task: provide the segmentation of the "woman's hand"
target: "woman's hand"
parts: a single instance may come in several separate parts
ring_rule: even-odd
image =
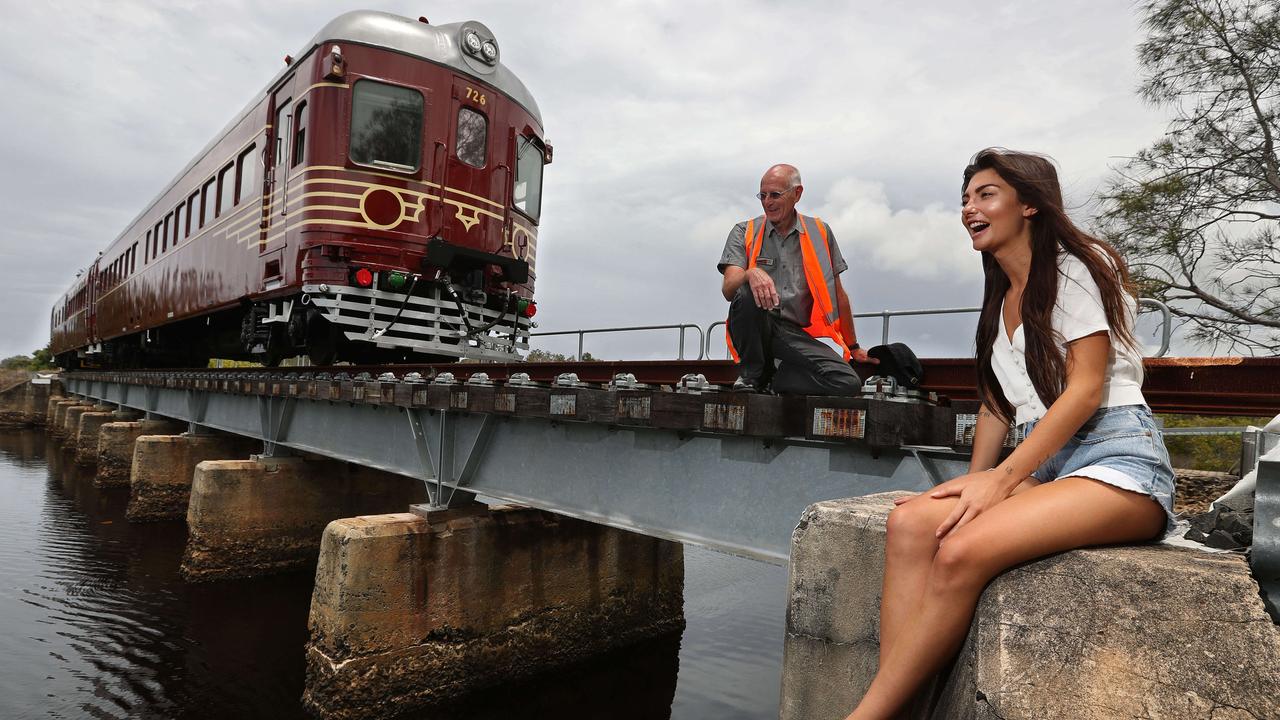
[[[999,470],[993,469],[960,476],[939,485],[928,496],[932,498],[958,497],[959,501],[952,512],[937,529],[935,537],[942,539],[951,532],[963,526],[985,511],[1007,498],[1016,485],[999,482]]]

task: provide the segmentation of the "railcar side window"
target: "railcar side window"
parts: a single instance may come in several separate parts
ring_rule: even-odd
[[[162,235],[163,221],[156,223],[152,236],[151,258],[154,259],[159,255]]]
[[[211,179],[204,184],[201,193],[202,195],[199,225],[202,229],[207,221],[211,219],[215,215],[216,194],[216,179]]]
[[[252,145],[242,153],[237,160],[239,183],[235,202],[238,204],[254,196],[254,183],[256,179],[256,170],[257,166],[253,154],[256,146]]]
[[[355,83],[353,94],[350,158],[355,163],[388,167],[402,171],[416,171],[420,164],[423,111],[423,96],[415,90],[362,79]]]
[[[297,104],[295,109],[293,123],[294,133],[292,145],[291,167],[296,167],[302,163],[305,157],[305,146],[308,112],[308,103],[304,101]]]
[[[182,236],[183,216],[184,204],[180,204],[175,208],[174,215],[174,220],[172,236],[172,243],[175,248],[178,244]]]
[[[184,231],[184,237],[190,237],[194,226],[197,231],[199,228],[198,218],[200,210],[198,210],[199,192],[194,192],[189,197],[187,202],[186,221]]]
[[[522,137],[519,141],[513,192],[514,206],[534,220],[538,220],[540,213],[541,190],[544,162],[544,153],[540,145],[532,138]]]
[[[219,172],[217,180],[219,202],[217,212],[214,217],[219,217],[232,208],[234,202],[233,198],[234,164],[230,163]]]
[[[456,155],[458,159],[467,164],[478,168],[484,167],[486,163],[487,135],[487,120],[485,116],[467,107],[460,107],[458,115],[456,145]]]

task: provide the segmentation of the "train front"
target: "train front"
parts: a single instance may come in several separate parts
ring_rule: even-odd
[[[528,90],[501,62],[501,48],[493,32],[477,21],[435,26],[380,13],[358,12],[339,17],[319,34],[309,91],[314,106],[304,120],[317,130],[305,141],[311,158],[287,178],[285,193],[290,235],[296,234],[304,313],[295,322],[315,363],[341,359],[363,362],[460,359],[517,360],[528,347],[528,334],[537,308],[533,296],[544,165],[551,161],[538,110]]]

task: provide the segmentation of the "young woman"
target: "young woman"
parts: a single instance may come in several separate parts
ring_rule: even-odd
[[[962,220],[975,250],[981,253],[985,274],[984,300],[976,335],[978,390],[982,399],[969,472],[940,485],[930,492],[900,500],[888,517],[878,673],[849,720],[897,717],[914,693],[959,650],[980,594],[990,579],[1011,566],[1056,552],[1092,545],[1143,542],[1161,537],[1172,524],[1173,475],[1163,442],[1141,392],[1142,364],[1133,332],[1136,307],[1123,260],[1112,247],[1078,229],[1066,215],[1056,170],[1044,156],[989,148],[978,153],[963,173]],[[1026,437],[1005,460],[998,460],[1009,426],[1017,424]]]

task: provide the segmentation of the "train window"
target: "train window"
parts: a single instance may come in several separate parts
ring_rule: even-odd
[[[152,233],[149,229],[145,235],[143,243],[143,250],[144,266],[149,260],[152,253]]]
[[[521,137],[519,140],[513,191],[513,201],[516,208],[536,221],[540,213],[541,188],[544,163],[544,152],[540,144],[533,138]]]
[[[163,222],[164,230],[161,241],[160,252],[162,253],[167,252],[170,235],[171,237],[170,229],[173,223],[173,213],[168,213]]]
[[[199,191],[192,193],[189,197],[187,203],[186,221],[184,232],[184,237],[190,237],[193,227],[198,231],[199,227],[198,217],[200,213],[198,208],[199,196]]]
[[[218,195],[219,200],[215,217],[219,217],[230,209],[233,205],[233,199],[234,163],[230,163],[218,173],[217,181]]]
[[[456,145],[456,155],[458,159],[467,164],[478,168],[484,167],[486,163],[487,137],[487,120],[485,116],[468,107],[460,107],[458,115]]]
[[[138,243],[136,242],[132,244],[128,254],[129,260],[129,265],[128,274],[131,275],[136,271],[136,254]]]
[[[158,255],[162,236],[163,221],[156,223],[153,233],[152,238],[151,256],[154,260]]]
[[[288,125],[290,117],[290,99],[279,101],[273,126],[275,139],[275,155],[274,164],[280,166],[286,164],[288,147],[286,139],[289,135]]]
[[[211,219],[215,213],[216,197],[216,178],[210,180],[205,183],[201,191],[201,210],[199,218],[199,225],[202,229],[207,221]]]
[[[254,196],[254,184],[256,177],[256,163],[253,155],[256,146],[252,145],[241,153],[237,161],[239,182],[235,202],[238,204]]]
[[[305,157],[305,146],[308,112],[308,104],[304,100],[296,106],[293,119],[293,134],[291,167],[296,167],[302,163]]]
[[[415,90],[363,79],[356,82],[353,91],[352,120],[350,136],[350,158],[355,163],[379,166],[406,172],[415,172],[420,165],[423,112],[424,101],[421,94]]]
[[[173,247],[176,247],[182,236],[183,216],[183,212],[185,203],[181,203],[174,209],[174,220],[172,238]]]

